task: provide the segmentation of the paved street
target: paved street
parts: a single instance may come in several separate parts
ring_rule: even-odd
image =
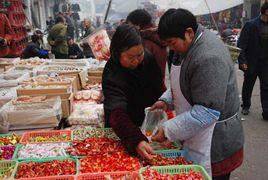
[[[257,80],[254,89],[252,99],[252,106],[250,110],[250,114],[247,116],[243,116],[244,119],[243,124],[245,135],[245,148],[244,161],[243,165],[232,174],[232,180],[268,180],[268,169],[267,171],[268,165],[268,121],[262,120],[261,112],[262,112],[260,101],[260,89],[259,80]],[[241,93],[242,86],[243,80],[243,74],[240,70],[237,73],[239,88]]]

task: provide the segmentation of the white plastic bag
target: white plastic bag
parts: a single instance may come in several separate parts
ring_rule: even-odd
[[[146,135],[149,141],[151,141],[151,136],[155,134],[157,130],[161,127],[163,123],[167,121],[168,119],[166,112],[163,110],[159,109],[152,111],[151,112],[150,108],[146,108],[145,111],[145,118],[142,125],[141,129],[144,135]]]

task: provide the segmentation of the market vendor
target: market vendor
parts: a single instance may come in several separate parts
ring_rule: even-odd
[[[31,58],[33,57],[37,57],[45,59],[47,59],[49,58],[49,54],[47,49],[46,51],[43,47],[43,32],[40,30],[36,30],[31,37],[31,43],[30,41],[24,50],[22,54],[22,58],[25,59]]]
[[[160,38],[166,41],[171,49],[180,54],[180,58],[172,64],[170,77],[171,79],[171,89],[167,90],[155,104],[150,109],[160,108],[165,109],[174,107],[177,115],[173,120],[164,123],[152,140],[162,142],[167,140],[172,142],[179,141],[183,142],[184,148],[189,151],[189,155],[206,169],[210,174],[212,165],[212,171],[213,179],[229,179],[230,173],[242,164],[243,158],[243,150],[244,138],[242,125],[238,113],[240,104],[236,76],[236,71],[229,52],[221,40],[220,40],[212,33],[200,25],[198,25],[194,16],[191,12],[183,9],[170,9],[161,17],[158,31]]]
[[[150,158],[150,153],[152,153],[152,149],[148,142],[147,138],[142,133],[139,127],[142,125],[145,116],[144,109],[151,106],[159,98],[163,92],[163,81],[161,71],[152,55],[143,47],[142,40],[138,30],[132,25],[124,24],[118,27],[112,39],[110,48],[111,56],[106,65],[104,71],[102,85],[104,97],[104,104],[106,127],[112,127],[121,140],[126,149],[131,153],[137,153],[145,158]]]

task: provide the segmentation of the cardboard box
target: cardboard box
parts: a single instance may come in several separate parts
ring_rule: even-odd
[[[70,115],[72,111],[73,97],[73,93],[64,93],[60,94],[45,94],[39,95],[41,94],[37,95],[29,95],[33,97],[38,96],[46,96],[47,98],[56,97],[54,96],[59,96],[61,99],[62,117],[64,118],[68,118]]]
[[[88,79],[88,83],[101,83],[102,81],[102,77],[96,76],[89,76]]]
[[[26,89],[19,87],[17,89],[17,96],[30,96],[43,95],[47,95],[64,94],[73,92],[71,90],[71,86],[64,86],[66,87],[58,88],[52,88],[36,89]]]
[[[102,77],[103,73],[103,71],[99,70],[94,70],[96,71],[89,70],[88,72],[88,76],[95,76]]]

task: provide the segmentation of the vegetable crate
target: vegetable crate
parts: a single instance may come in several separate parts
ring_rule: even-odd
[[[51,131],[41,131],[25,132],[20,141],[21,144],[31,144],[46,143],[50,143],[55,142],[53,143],[60,142],[71,142],[73,138],[72,137],[72,132],[69,130],[55,130]],[[33,141],[30,140],[34,138],[39,138],[43,140],[37,141],[39,140]],[[55,139],[54,140],[50,139],[51,140],[45,140],[45,138],[52,138],[55,137]],[[57,141],[57,137],[61,137],[64,139],[58,139]]]
[[[136,180],[140,180],[139,174],[136,172],[112,172],[108,173],[93,173],[81,174],[77,176],[77,180],[99,180],[116,179],[127,179]]]
[[[19,153],[19,151],[26,145],[20,144],[19,143],[16,147],[15,151],[12,158],[14,160],[16,160],[20,162],[21,161],[25,161],[36,160],[45,159],[52,158],[56,158],[61,157],[68,158],[71,156],[59,156],[55,157],[41,158],[20,158],[18,157]]]
[[[13,179],[15,174],[15,169],[16,169],[18,164],[17,161],[13,161],[13,160],[10,161],[6,160],[2,160],[4,161],[0,161],[0,179]]]
[[[9,160],[13,159],[11,160],[15,160],[16,146],[15,145],[11,146],[12,145],[7,145],[5,146],[0,146],[0,151],[4,149],[5,148],[14,148],[14,151],[11,158],[12,159],[6,159]]]
[[[1,140],[2,138],[6,138],[11,137],[14,135],[21,139],[22,135],[18,134],[13,134],[9,133],[11,134],[0,134],[0,142],[0,146],[5,146],[1,144],[3,143]],[[17,143],[12,144],[14,145]]]
[[[64,175],[52,176],[42,177],[24,178],[18,178],[21,180],[75,180],[76,178],[76,174],[79,174],[78,173],[78,160],[73,158],[59,157],[56,157],[54,158],[35,159],[27,160],[20,162],[19,162],[14,171],[14,178],[17,179],[16,176],[19,166],[22,163],[26,163],[33,162],[37,163],[48,162],[55,160],[59,160],[59,161],[63,160],[67,160],[68,159],[74,161],[76,164],[76,173],[75,175]]]
[[[88,138],[99,138],[104,137],[113,139],[118,140],[120,140],[119,139],[112,129],[113,128],[85,128],[87,129],[82,129],[74,130],[73,133],[73,138],[75,139],[82,140]],[[83,135],[86,134],[86,136]]]
[[[180,165],[178,166],[153,166],[151,167],[152,169],[157,171],[162,174],[171,174],[173,175],[181,173],[186,173],[190,171],[190,170],[199,171],[204,179],[205,180],[212,180],[211,178],[202,166],[196,165]],[[142,172],[146,170],[146,167],[142,168],[141,168],[139,172],[141,179],[142,180],[144,180],[144,178],[142,174]]]
[[[176,149],[178,150],[164,150],[156,151],[157,154],[160,154],[165,157],[172,158],[176,158],[180,156],[182,156],[188,161],[193,161],[186,150],[180,150]]]

